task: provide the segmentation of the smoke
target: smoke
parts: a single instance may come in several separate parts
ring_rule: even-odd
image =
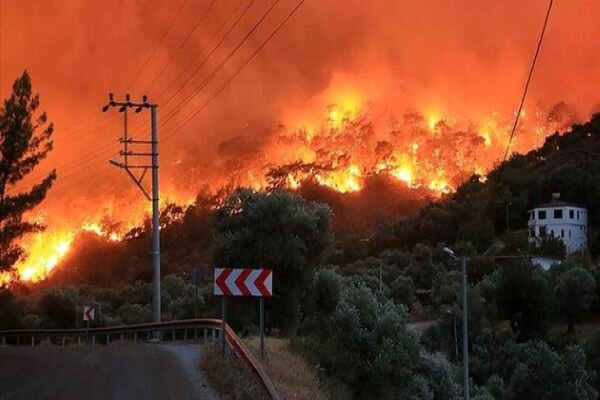
[[[56,124],[55,149],[29,180],[56,166],[60,178],[39,212],[50,226],[68,223],[78,224],[91,214],[123,218],[125,212],[138,218],[141,197],[125,175],[105,162],[118,154],[122,123],[116,112],[104,115],[99,111],[111,90],[120,98],[128,90],[135,98],[144,93],[159,105],[161,188],[173,199],[189,201],[203,186],[216,187],[233,176],[243,183],[276,165],[292,162],[302,154],[306,141],[285,141],[296,130],[315,131],[339,117],[334,113],[369,115],[377,135],[390,136],[397,121],[406,121],[405,115],[422,116],[424,127],[444,119],[450,126],[479,135],[485,130],[497,131],[491,146],[502,147],[521,93],[545,12],[546,2],[460,0],[456,1],[340,0],[306,1],[301,8],[235,80],[201,112],[182,126],[196,108],[202,106],[255,50],[297,2],[283,0],[209,83],[184,106],[178,107],[242,39],[271,3],[256,0],[227,38],[198,73],[191,75],[250,0],[215,2],[208,11],[208,16],[185,42],[210,1],[188,1],[169,32],[146,67],[142,67],[164,35],[182,0],[141,2],[61,0],[33,1],[3,0],[0,4],[0,96],[7,98],[12,82],[26,68],[50,120]],[[600,28],[595,17],[600,13],[600,3],[594,0],[574,0],[555,4],[525,108],[524,123],[543,120],[553,111],[561,126],[589,116],[600,104],[597,89],[600,85]],[[540,143],[549,132],[536,132],[531,124],[518,132],[515,148],[523,150]],[[143,113],[131,120],[133,134],[143,138],[148,132],[148,115]],[[489,159],[480,163],[490,166],[497,160]]]

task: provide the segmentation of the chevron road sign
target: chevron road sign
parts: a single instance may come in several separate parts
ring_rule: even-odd
[[[84,307],[83,316],[83,320],[86,321],[93,321],[95,316],[95,308],[92,306],[86,306]]]
[[[268,297],[272,297],[272,270],[268,269],[255,269],[245,268],[241,269],[223,268],[215,268],[214,273],[214,294],[222,296],[235,296]]]

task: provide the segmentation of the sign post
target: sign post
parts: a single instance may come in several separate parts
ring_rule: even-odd
[[[192,282],[195,286],[194,305],[194,317],[198,319],[198,287],[201,282],[202,278],[202,269],[199,267],[194,267],[192,271]]]
[[[95,307],[93,306],[84,306],[83,311],[83,319],[86,323],[86,337],[87,337],[90,325],[90,321],[93,321],[95,318]]]
[[[214,294],[222,297],[222,349],[225,354],[226,305],[225,305],[226,297],[231,296],[259,297],[260,327],[260,351],[261,361],[264,357],[264,297],[272,297],[272,270],[268,269],[257,269],[245,268],[241,269],[223,268],[215,268],[214,273]]]

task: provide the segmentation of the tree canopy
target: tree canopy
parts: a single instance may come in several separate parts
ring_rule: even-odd
[[[0,108],[0,271],[10,269],[25,253],[16,241],[25,234],[42,230],[43,226],[37,222],[25,221],[23,215],[42,202],[57,176],[53,169],[46,177],[35,183],[28,190],[29,182],[25,183],[20,187],[16,187],[47,155],[53,148],[52,136],[54,129],[53,124],[48,122],[46,114],[38,111],[40,103],[38,94],[33,93],[29,74],[25,71],[13,84],[12,93]]]

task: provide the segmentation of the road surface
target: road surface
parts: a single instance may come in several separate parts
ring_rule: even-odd
[[[201,346],[185,344],[137,345],[130,344],[122,345],[116,343],[107,346],[57,347],[0,347],[0,400],[29,400],[38,399],[83,400],[178,399],[184,400],[199,399],[216,399],[215,394],[208,386],[200,368]]]

